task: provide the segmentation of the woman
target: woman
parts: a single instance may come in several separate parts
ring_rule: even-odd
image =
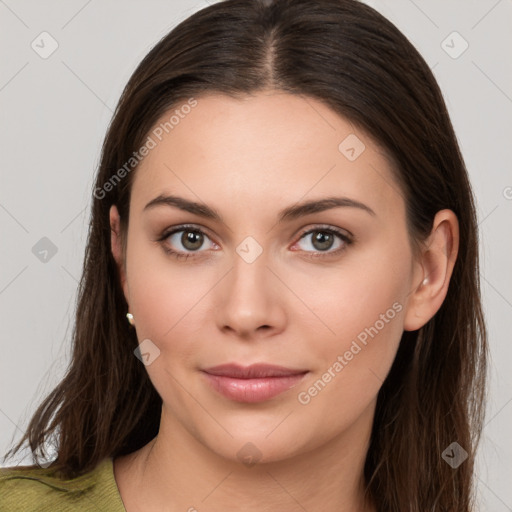
[[[93,194],[92,216],[75,326],[72,362],[63,380],[39,407],[16,451],[27,440],[35,456],[53,438],[58,456],[48,468],[9,468],[0,479],[1,510],[90,510],[186,510],[463,511],[474,510],[473,467],[482,422],[487,346],[479,289],[477,232],[473,198],[464,163],[439,87],[424,60],[397,28],[370,7],[353,0],[226,0],[199,11],[176,27],[153,48],[133,74],[122,95],[106,137]]]

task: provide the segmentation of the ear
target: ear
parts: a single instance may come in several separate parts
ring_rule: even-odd
[[[454,212],[450,210],[441,210],[435,216],[431,233],[422,249],[420,259],[415,266],[413,281],[414,284],[407,303],[407,308],[404,320],[404,329],[409,332],[419,329],[429,321],[440,308],[446,296],[459,248],[459,227],[457,218]]]
[[[129,297],[126,279],[126,275],[125,260],[123,252],[121,231],[120,224],[120,216],[116,206],[112,205],[109,212],[111,232],[111,247],[112,253],[117,265],[119,273],[120,283],[124,293],[126,301],[129,303]]]

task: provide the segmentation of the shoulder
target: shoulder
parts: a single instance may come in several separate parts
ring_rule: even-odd
[[[17,466],[6,468],[0,468],[0,511],[5,512],[23,511],[28,512],[63,512],[108,510],[114,512],[125,512],[113,475],[112,459],[106,458],[95,469],[76,478],[65,480],[60,479],[52,467],[44,468],[36,466]]]

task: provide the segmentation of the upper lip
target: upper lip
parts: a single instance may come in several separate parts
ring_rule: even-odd
[[[280,366],[262,363],[253,364],[245,367],[235,363],[230,363],[204,369],[203,371],[211,375],[224,376],[242,379],[258,378],[275,377],[279,377],[302,374],[307,372],[309,370],[301,369],[293,369]]]

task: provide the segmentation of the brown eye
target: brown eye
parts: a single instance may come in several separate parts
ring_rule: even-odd
[[[204,237],[202,233],[195,231],[187,230],[183,230],[182,233],[183,233],[180,239],[181,244],[188,250],[194,251],[198,249],[202,246]]]
[[[306,248],[302,248],[307,252],[312,252],[307,250],[307,246],[311,247],[318,253],[336,254],[352,242],[349,236],[339,231],[332,228],[316,228],[307,232],[302,235],[300,241],[310,239],[309,244],[305,244]],[[334,248],[334,250],[329,250]]]
[[[314,231],[312,234],[312,244],[317,250],[322,251],[330,249],[333,245],[335,241],[335,238],[333,234],[322,231]]]
[[[162,234],[158,240],[162,245],[164,249],[167,253],[180,258],[195,257],[195,253],[199,254],[206,251],[201,250],[205,245],[205,241],[210,240],[210,249],[214,246],[209,237],[201,230],[195,227],[179,226]],[[209,249],[207,245],[205,249]]]

